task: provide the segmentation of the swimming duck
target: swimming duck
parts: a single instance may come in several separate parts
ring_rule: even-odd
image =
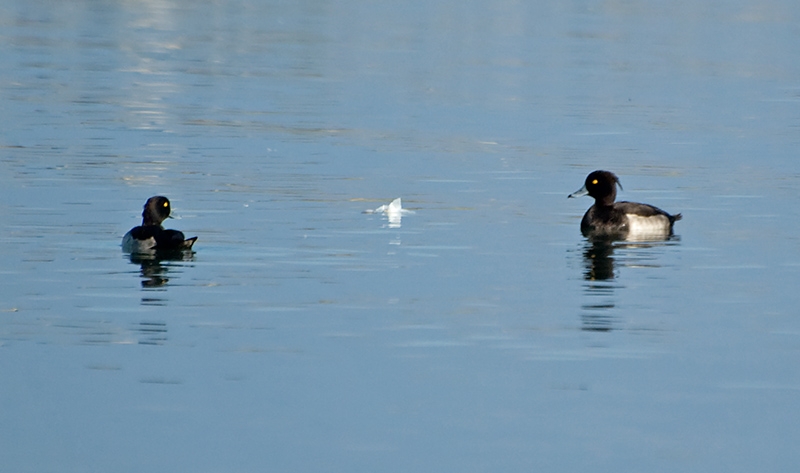
[[[123,251],[130,253],[152,252],[158,250],[190,250],[198,237],[186,239],[181,231],[165,229],[161,224],[166,218],[170,218],[171,206],[169,200],[163,196],[155,196],[148,199],[144,206],[142,225],[133,228],[123,236],[122,245]]]
[[[632,202],[615,202],[616,196],[616,186],[622,187],[617,176],[609,171],[597,170],[588,175],[582,188],[567,197],[571,198],[588,195],[595,199],[595,203],[586,212],[581,222],[581,232],[586,237],[606,239],[640,240],[648,240],[665,239],[671,236],[674,223],[682,218],[681,214],[672,215],[652,205]]]

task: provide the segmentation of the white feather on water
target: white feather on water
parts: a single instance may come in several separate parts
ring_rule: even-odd
[[[401,198],[396,198],[389,204],[384,204],[373,210],[365,210],[364,213],[381,213],[386,215],[389,223],[389,228],[399,228],[401,225],[401,221],[403,216],[414,214],[414,212],[410,210],[406,210],[402,208],[402,203]]]

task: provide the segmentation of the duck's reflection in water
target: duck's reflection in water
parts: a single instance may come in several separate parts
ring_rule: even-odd
[[[612,282],[615,278],[614,246],[612,241],[604,240],[587,241],[583,251],[585,292],[589,300],[581,306],[581,329],[585,331],[603,332],[612,330],[613,324],[611,310],[615,307],[614,296],[614,291],[617,286]]]
[[[180,269],[186,267],[186,263],[194,261],[194,252],[183,250],[176,250],[174,251],[161,251],[149,253],[137,253],[128,255],[131,263],[140,265],[141,286],[145,289],[154,289],[165,288],[168,284],[171,277],[176,276],[181,273]],[[142,304],[147,305],[163,305],[164,301],[162,298],[152,297],[142,297]]]
[[[167,336],[168,330],[166,322],[162,321],[140,321],[134,328],[134,332],[138,334],[138,344],[143,345],[163,345],[168,341]]]
[[[662,248],[680,240],[674,236],[664,240],[631,242],[597,239],[588,239],[582,248],[584,289],[586,300],[581,306],[581,329],[585,331],[598,332],[608,332],[615,328],[615,317],[614,310],[616,307],[617,291],[626,287],[619,283],[619,267],[660,267],[660,264],[653,262],[661,252],[655,252],[654,249]]]

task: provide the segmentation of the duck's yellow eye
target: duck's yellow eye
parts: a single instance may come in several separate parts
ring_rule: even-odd
[[[597,183],[598,185],[598,180],[596,179],[595,178],[592,182],[592,184],[596,185]]]
[[[169,207],[169,203],[168,202],[164,202],[163,207]]]

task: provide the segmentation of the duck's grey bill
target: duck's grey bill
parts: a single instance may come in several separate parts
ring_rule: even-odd
[[[585,184],[582,188],[575,192],[569,195],[568,194],[568,198],[574,198],[583,196],[588,195],[588,189],[587,191]]]

